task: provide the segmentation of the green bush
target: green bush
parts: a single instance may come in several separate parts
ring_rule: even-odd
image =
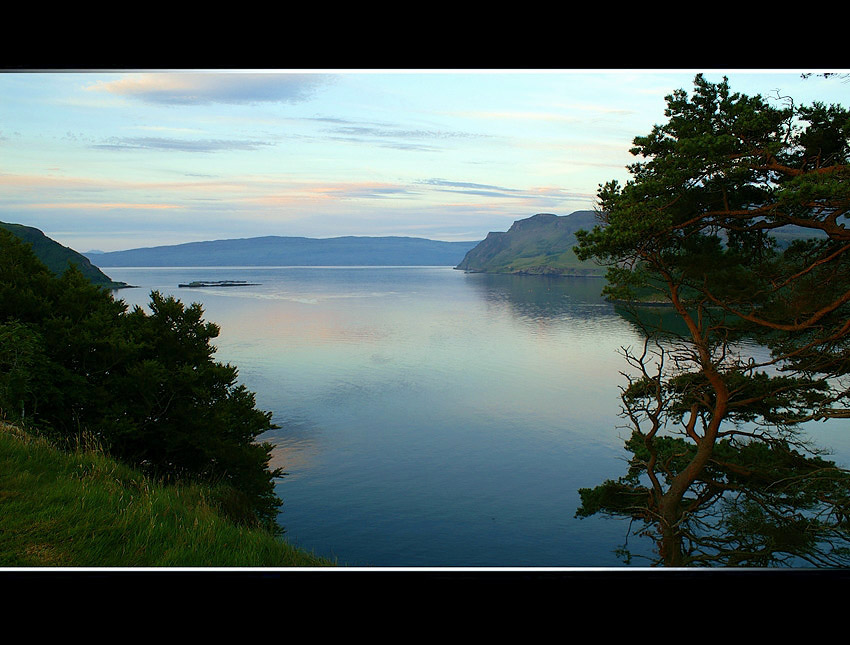
[[[255,395],[237,383],[237,368],[214,360],[215,347],[210,343],[220,333],[217,325],[204,321],[202,308],[151,292],[150,315],[138,306],[128,313],[126,304],[101,287],[93,285],[72,265],[61,277],[54,277],[36,258],[30,247],[0,228],[0,417],[25,424],[61,444],[77,445],[82,436],[94,437],[110,454],[158,478],[202,481],[238,490],[221,508],[244,523],[277,531],[276,516],[282,501],[274,494],[274,480],[283,473],[269,468],[272,445],[255,441],[260,434],[273,427],[270,413],[255,409]]]

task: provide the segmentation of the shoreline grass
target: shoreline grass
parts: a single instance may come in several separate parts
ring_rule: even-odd
[[[215,492],[208,486],[193,484],[161,485],[95,449],[59,450],[44,439],[0,421],[0,567],[107,567],[111,568],[142,567],[202,568],[251,567],[333,567],[335,563],[295,548],[266,531],[237,525],[219,515],[212,500]]]

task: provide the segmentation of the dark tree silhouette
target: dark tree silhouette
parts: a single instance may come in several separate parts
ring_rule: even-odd
[[[633,455],[629,476],[585,491],[579,515],[630,508],[629,515],[643,519],[659,541],[659,560],[672,567],[711,561],[693,549],[711,533],[716,540],[731,539],[731,527],[756,526],[798,530],[810,540],[788,539],[782,547],[756,547],[714,562],[777,564],[790,553],[825,565],[846,554],[823,546],[823,541],[846,531],[846,478],[834,465],[812,456],[798,429],[807,420],[847,417],[850,325],[850,231],[846,226],[850,195],[850,113],[842,106],[795,106],[791,100],[776,108],[763,99],[731,92],[727,80],[714,85],[698,75],[692,97],[681,89],[667,97],[666,122],[634,141],[632,153],[644,159],[629,167],[632,177],[624,186],[611,182],[599,188],[598,227],[578,233],[577,255],[608,265],[606,294],[632,306],[632,319],[641,323],[648,342],[642,350],[623,349],[631,368],[623,394],[623,412],[634,432],[627,446]],[[667,304],[678,324],[655,324],[647,313],[633,306],[649,301]],[[761,454],[771,468],[754,468],[752,454]],[[704,518],[722,507],[713,525]]]
[[[234,519],[278,531],[276,519],[281,500],[274,494],[274,480],[283,473],[269,468],[272,445],[256,442],[260,434],[273,427],[270,413],[255,409],[255,395],[237,382],[237,368],[214,360],[217,325],[203,320],[203,308],[152,292],[149,313],[138,307],[129,313],[123,301],[115,300],[109,290],[91,284],[74,266],[57,278],[36,258],[31,248],[0,228],[0,418],[26,425],[67,446],[93,440],[117,457],[163,479],[201,480],[215,485],[223,509]]]

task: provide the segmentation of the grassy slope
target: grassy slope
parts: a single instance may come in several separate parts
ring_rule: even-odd
[[[37,257],[56,275],[61,275],[67,268],[69,262],[75,264],[86,278],[93,283],[109,289],[125,287],[126,283],[113,281],[98,268],[92,264],[88,258],[70,248],[63,246],[45,235],[38,229],[18,224],[0,222],[0,227],[5,228],[23,241],[30,244]]]
[[[211,491],[203,486],[162,486],[96,451],[63,452],[15,427],[0,423],[0,567],[313,567],[334,565],[297,549],[265,532],[237,526],[219,516],[210,502]]]

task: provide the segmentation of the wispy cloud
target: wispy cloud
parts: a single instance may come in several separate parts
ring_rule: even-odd
[[[503,111],[489,110],[456,112],[451,113],[455,116],[479,120],[489,120],[531,122],[562,123],[571,124],[585,121],[590,116],[610,115],[619,116],[627,116],[637,113],[630,109],[599,105],[570,103],[557,106],[558,111]]]
[[[95,178],[77,177],[64,177],[53,175],[23,174],[14,173],[0,173],[0,184],[6,193],[15,190],[37,191],[52,190],[103,190],[109,187],[114,187],[115,182],[103,181]]]
[[[84,200],[98,203],[101,196],[121,194],[125,195],[156,194],[171,203],[182,203],[186,200],[196,200],[202,198],[227,199],[253,190],[263,192],[280,188],[280,182],[247,176],[227,180],[216,176],[210,177],[200,176],[190,180],[162,181],[142,181],[96,177],[26,174],[0,174],[0,203],[19,204],[43,202],[49,199],[56,203],[80,202]],[[148,197],[122,197],[121,202],[135,202],[148,204]],[[102,203],[120,201],[107,198]]]
[[[391,123],[369,122],[349,120],[331,117],[314,117],[306,120],[330,125],[323,131],[329,140],[358,143],[367,143],[381,147],[411,150],[423,150],[434,151],[437,147],[426,142],[432,142],[476,138],[480,138],[484,135],[455,130],[448,130],[413,128]]]
[[[307,100],[321,87],[332,80],[332,75],[304,73],[293,74],[272,72],[264,73],[178,73],[155,73],[130,74],[114,81],[98,81],[87,86],[86,90],[102,92],[136,99],[147,102],[170,105],[191,105],[217,103],[248,104],[267,102],[297,103]]]
[[[246,198],[242,201],[266,205],[282,206],[311,201],[334,202],[358,200],[379,200],[405,198],[419,193],[402,184],[371,182],[308,183],[300,183],[294,182],[286,185],[284,191],[271,191],[264,194]]]
[[[93,144],[92,148],[105,149],[149,149],[163,151],[197,152],[204,153],[241,150],[251,150],[272,144],[264,141],[244,140],[231,140],[211,139],[193,140],[158,137],[113,137],[100,144]]]
[[[46,209],[50,210],[63,209],[67,209],[74,210],[78,209],[119,210],[150,210],[179,209],[184,207],[175,204],[157,203],[106,202],[48,202],[46,203],[36,203],[16,204],[16,208]]]
[[[202,130],[195,128],[172,127],[162,126],[136,125],[138,126],[133,126],[133,129],[149,131],[163,132],[175,132],[195,134],[202,132]]]
[[[478,190],[484,189],[491,190],[503,193],[514,193],[521,192],[516,189],[508,188],[499,186],[466,182],[452,181],[435,178],[422,180],[418,183],[451,188],[471,189]]]
[[[453,131],[427,130],[418,129],[414,130],[408,129],[404,129],[394,126],[387,126],[381,127],[358,125],[346,125],[329,130],[342,136],[363,137],[393,138],[436,139],[467,138],[480,135],[473,135],[468,133]]]
[[[418,184],[432,186],[435,190],[455,194],[460,194],[491,198],[501,198],[517,200],[541,199],[552,200],[559,200],[571,198],[587,198],[586,194],[569,192],[557,187],[535,187],[523,189],[510,188],[502,186],[465,182],[436,179],[421,180]]]

